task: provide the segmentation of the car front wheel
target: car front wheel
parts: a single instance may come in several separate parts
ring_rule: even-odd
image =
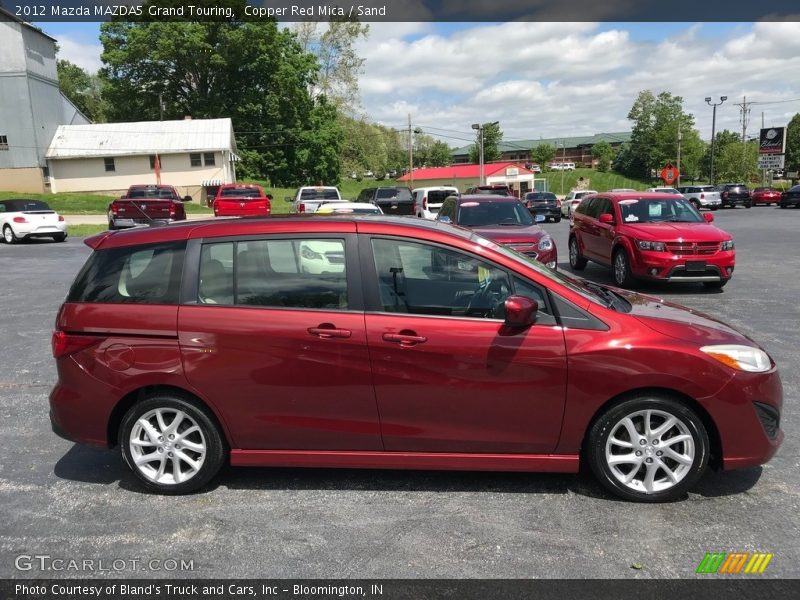
[[[616,495],[627,500],[643,502],[667,502],[683,496],[702,474],[708,463],[710,448],[708,435],[701,419],[685,404],[672,398],[641,396],[621,402],[599,417],[592,427],[587,438],[586,457],[594,474],[604,487]]]
[[[614,279],[616,284],[621,287],[630,287],[634,281],[630,271],[630,267],[626,251],[621,248],[615,252],[613,260]]]
[[[121,426],[119,439],[123,458],[134,474],[145,487],[158,493],[174,495],[194,491],[206,485],[218,472],[225,462],[226,450],[221,433],[210,412],[197,402],[177,395],[166,394],[153,396],[133,406],[124,417]]]

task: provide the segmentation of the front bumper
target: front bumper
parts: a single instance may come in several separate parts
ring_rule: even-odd
[[[631,270],[636,277],[654,280],[682,282],[717,282],[731,278],[735,267],[735,251],[720,251],[713,255],[675,255],[662,252],[643,251],[639,250],[631,265]]]

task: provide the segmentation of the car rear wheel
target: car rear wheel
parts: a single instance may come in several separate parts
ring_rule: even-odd
[[[718,210],[719,207],[717,206],[711,206],[710,209],[711,211],[715,211]]]
[[[587,264],[587,260],[580,254],[579,245],[575,236],[570,238],[568,246],[570,267],[574,270],[583,270]]]
[[[8,244],[16,244],[19,240],[14,233],[10,225],[6,225],[3,230],[3,237],[4,241]]]
[[[744,206],[747,210],[748,209],[752,207],[752,203],[750,202],[746,202],[745,204],[744,202]]]
[[[181,494],[197,490],[207,484],[218,472],[225,462],[226,448],[219,428],[206,408],[192,400],[176,395],[165,394],[153,396],[134,405],[127,413],[122,421],[119,438],[123,459],[145,488],[164,494]]]
[[[614,253],[613,263],[614,279],[616,284],[621,287],[630,287],[634,281],[630,271],[630,267],[626,251],[621,248]]]
[[[708,435],[702,421],[694,411],[680,401],[666,397],[639,396],[619,403],[600,416],[591,428],[587,440],[586,457],[594,474],[603,486],[616,495],[627,500],[642,502],[667,502],[683,496],[702,474],[708,463],[710,448]]]
[[[55,234],[52,239],[56,242],[63,242],[67,239],[67,235],[66,233],[63,233],[59,234]]]
[[[554,223],[559,223],[561,220],[561,216],[557,216],[553,218]]]

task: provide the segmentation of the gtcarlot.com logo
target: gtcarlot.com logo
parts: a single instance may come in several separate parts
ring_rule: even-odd
[[[748,553],[706,553],[695,573],[706,574],[763,574],[774,555],[771,553]]]

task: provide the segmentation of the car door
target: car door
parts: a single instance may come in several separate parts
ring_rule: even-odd
[[[189,255],[199,274],[179,310],[179,336],[187,380],[223,414],[238,449],[349,450],[382,450],[378,417],[370,371],[355,237],[354,233],[314,234],[193,240]]]
[[[564,404],[567,370],[564,333],[555,323],[544,291],[523,281],[488,262],[461,251],[414,239],[359,236],[365,284],[367,338],[384,445],[387,451],[482,453],[504,452],[545,453],[553,451],[558,440]],[[503,300],[517,288],[527,295],[537,295],[542,308],[538,324],[524,330],[508,330],[502,320]]]
[[[596,213],[592,223],[595,228],[595,234],[592,239],[595,245],[593,249],[597,260],[607,264],[611,264],[611,255],[618,218],[615,214],[612,202],[608,198],[600,197],[596,197],[594,201],[593,213]],[[613,223],[604,223],[599,220],[602,214],[610,214],[614,221]]]
[[[597,198],[589,198],[578,205],[572,216],[572,227],[575,234],[579,241],[581,252],[584,256],[594,259],[597,259],[597,250],[598,245],[595,238],[598,234],[598,230],[595,224],[595,210],[597,207]]]

